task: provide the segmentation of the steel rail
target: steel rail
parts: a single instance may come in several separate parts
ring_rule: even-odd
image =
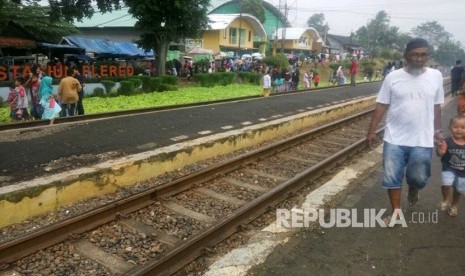
[[[128,214],[153,203],[154,200],[166,197],[183,191],[188,189],[197,183],[209,180],[220,175],[234,170],[245,164],[281,151],[294,145],[301,143],[301,141],[322,133],[331,129],[338,128],[348,121],[353,120],[366,115],[374,110],[369,110],[325,125],[265,147],[231,159],[200,171],[173,181],[147,190],[142,192],[105,205],[96,209],[74,217],[62,222],[58,222],[28,235],[0,244],[0,264],[7,264],[38,251],[58,243],[77,236],[83,233],[116,219],[121,215]]]
[[[150,261],[125,273],[125,275],[171,275],[200,256],[204,250],[213,246],[236,232],[240,230],[240,226],[246,224],[265,212],[270,206],[274,206],[290,196],[305,186],[309,182],[314,180],[322,175],[324,171],[332,168],[352,155],[366,148],[366,143],[365,139],[361,139],[343,150],[325,159],[289,180],[243,206],[218,224],[207,229],[197,236],[171,251],[158,260]],[[382,130],[377,131],[378,135]]]

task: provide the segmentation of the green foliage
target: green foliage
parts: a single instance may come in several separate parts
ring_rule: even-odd
[[[376,63],[367,59],[362,59],[359,64],[360,68],[359,72],[360,71],[363,72],[369,76],[374,74],[375,70]]]
[[[121,95],[134,95],[135,93],[134,83],[130,81],[121,81],[120,83],[120,87],[118,90],[118,94]]]
[[[158,89],[163,82],[163,79],[160,77],[154,77],[149,79],[149,91],[158,91]]]
[[[307,25],[308,27],[312,27],[317,30],[318,33],[322,36],[323,36],[323,34],[329,30],[329,27],[327,23],[325,23],[325,17],[323,13],[315,13],[307,19]]]
[[[6,100],[2,97],[0,95],[0,108],[8,106],[8,104]]]
[[[412,32],[415,37],[420,37],[425,39],[429,42],[431,46],[436,49],[439,45],[442,42],[450,40],[452,36],[451,34],[446,31],[445,30],[443,26],[441,25],[436,21],[429,21],[418,26],[413,29]]]
[[[172,91],[177,91],[178,89],[178,87],[174,85],[163,83],[161,83],[157,90],[157,92]]]
[[[162,83],[171,85],[176,86],[178,83],[178,78],[174,76],[167,75],[163,75],[162,77],[161,75],[162,81]]]
[[[150,86],[150,76],[139,76],[140,80],[141,78],[142,84],[142,90],[145,92],[149,92],[151,91]]]
[[[278,67],[279,68],[288,68],[289,66],[289,62],[287,58],[284,54],[280,53],[274,56],[269,56],[263,59],[263,62],[270,66],[270,68]]]
[[[450,65],[450,66],[454,65],[456,60],[460,59],[464,61],[465,61],[465,51],[461,48],[459,42],[446,41],[441,43],[440,43],[438,48],[433,54],[433,58],[438,62],[441,64],[446,65]]]
[[[194,63],[194,68],[195,66],[196,73],[200,71],[200,73],[206,72],[207,70],[210,65],[210,60],[208,59],[202,59],[200,60],[199,60]]]
[[[262,0],[241,0],[240,3],[240,12],[254,15],[262,24],[265,22],[266,18],[265,13],[265,9],[263,5]]]
[[[247,83],[259,85],[262,77],[262,75],[249,72],[239,72],[237,73],[237,77],[238,81],[240,79],[242,83]]]
[[[99,87],[95,87],[97,88],[94,88],[92,96],[100,97],[104,97],[107,93],[106,93],[104,88]]]
[[[134,84],[134,86],[135,90],[139,90],[139,88],[140,88],[142,84],[142,80],[139,78],[129,78],[126,80],[133,82]]]
[[[62,16],[53,19],[50,15],[51,10],[50,7],[40,5],[31,0],[25,4],[20,4],[21,1],[2,1],[4,5],[0,10],[0,28],[4,27],[10,21],[20,26],[35,36],[36,40],[57,43],[60,41],[61,37],[75,33],[79,32],[78,31],[71,22],[64,20]]]
[[[165,63],[169,42],[176,41],[187,37],[194,38],[200,37],[202,31],[208,29],[209,24],[207,15],[210,4],[210,0],[187,0],[165,1],[141,0],[127,0],[123,2],[129,8],[128,13],[138,20],[135,25],[136,30],[142,33],[138,42],[146,50],[153,49],[157,54],[157,72],[165,73]],[[106,3],[111,4],[113,1],[107,0]]]
[[[116,82],[111,80],[102,80],[100,83],[104,86],[106,94],[109,94],[111,90],[116,84]]]

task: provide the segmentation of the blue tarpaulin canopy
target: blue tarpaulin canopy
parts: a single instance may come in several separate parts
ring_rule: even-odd
[[[100,55],[104,56],[127,57],[153,57],[154,55],[153,51],[147,52],[137,47],[137,45],[131,42],[113,42],[108,40],[100,39],[93,39],[71,36],[63,37],[63,38],[60,44],[64,44],[73,45],[83,48],[88,52],[92,52],[98,56]]]

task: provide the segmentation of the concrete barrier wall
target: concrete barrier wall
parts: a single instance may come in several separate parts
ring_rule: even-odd
[[[293,133],[311,128],[319,124],[333,121],[375,107],[375,96],[372,96],[287,117],[197,139],[101,163],[92,166],[32,180],[5,187],[0,187],[0,227],[18,223],[33,217],[47,213],[78,201],[105,194],[114,192],[123,187],[128,187],[195,163],[262,143],[274,138],[288,136]]]

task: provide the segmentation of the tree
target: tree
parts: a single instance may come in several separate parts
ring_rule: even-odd
[[[123,4],[129,7],[129,13],[138,20],[134,27],[142,32],[141,38],[137,43],[147,50],[154,49],[157,55],[157,60],[156,58],[158,73],[165,74],[165,61],[169,43],[186,37],[195,38],[200,36],[201,31],[208,29],[208,22],[207,11],[210,4],[210,0],[160,0],[156,1],[146,0],[80,0],[76,1],[62,0],[48,0],[50,7],[50,14],[49,19],[52,21],[63,17],[67,22],[71,22],[75,19],[81,21],[85,17],[90,18],[95,11],[93,5],[96,5],[98,10],[103,13],[115,10],[120,9]],[[40,0],[0,0],[0,6],[6,2],[25,3],[37,2]]]
[[[154,49],[157,56],[156,60],[157,64],[158,74],[165,74],[165,62],[169,44],[170,42],[177,41],[186,37],[195,38],[200,36],[202,30],[206,30],[208,26],[207,10],[211,0],[160,0],[156,1],[148,0],[126,0],[125,3],[129,8],[129,12],[138,20],[135,25],[135,28],[141,31],[141,38],[137,43],[147,50]]]
[[[321,36],[327,32],[328,32],[329,28],[328,24],[325,22],[325,18],[323,13],[317,13],[319,14],[314,14],[308,18],[307,22],[307,26],[316,29],[320,35]]]
[[[465,60],[465,52],[459,42],[454,42],[450,40],[448,40],[439,43],[437,48],[438,49],[433,52],[433,57],[438,63],[451,66],[455,64],[455,61],[459,59],[464,60]]]
[[[258,18],[258,19],[262,24],[264,23],[266,19],[265,14],[265,10],[263,5],[262,0],[241,0],[240,3],[240,12],[242,13],[246,13],[251,14]]]
[[[57,43],[63,36],[79,32],[72,23],[66,21],[62,18],[55,20],[50,20],[50,15],[51,9],[48,7],[41,6],[36,3],[26,6],[7,1],[3,3],[0,12],[0,26],[6,26],[11,21],[20,26],[32,34],[40,41],[53,42]]]
[[[427,40],[434,49],[437,49],[442,42],[450,40],[452,35],[446,31],[443,26],[436,21],[429,21],[418,26],[411,30],[414,36],[423,38]]]

